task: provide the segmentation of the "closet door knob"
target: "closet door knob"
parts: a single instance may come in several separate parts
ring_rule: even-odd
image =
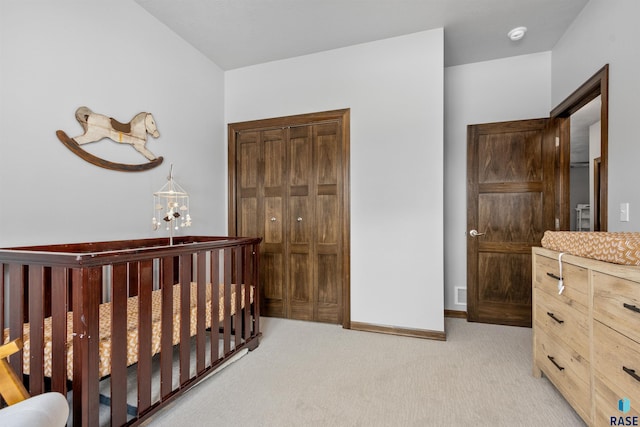
[[[298,217],[297,220],[299,222],[300,222],[304,219],[302,217]]]
[[[276,221],[276,217],[271,217],[271,222],[275,222]]]

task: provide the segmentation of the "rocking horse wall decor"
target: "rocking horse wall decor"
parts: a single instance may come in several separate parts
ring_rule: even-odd
[[[151,113],[143,112],[139,113],[128,123],[123,123],[104,115],[95,113],[85,106],[76,109],[76,118],[84,130],[84,134],[71,138],[62,130],[58,130],[56,134],[61,142],[73,152],[85,160],[93,164],[107,169],[125,171],[140,171],[152,169],[162,163],[163,157],[157,157],[146,148],[147,133],[156,138],[160,136],[153,117]],[[137,151],[149,160],[149,162],[140,164],[127,164],[112,162],[96,156],[82,149],[81,145],[97,141],[108,138],[118,143],[131,145]]]

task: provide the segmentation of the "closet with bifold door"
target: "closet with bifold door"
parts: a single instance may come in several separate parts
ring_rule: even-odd
[[[348,152],[349,109],[326,112],[229,124],[229,230],[232,235],[263,237],[260,247],[260,283],[261,315],[342,324],[347,326],[349,319],[348,303],[349,299],[349,243]]]

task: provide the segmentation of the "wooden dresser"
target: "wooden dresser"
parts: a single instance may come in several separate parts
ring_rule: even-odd
[[[640,267],[623,266],[565,254],[562,258],[562,274],[564,289],[561,295],[558,287],[560,272],[557,252],[542,248],[533,248],[533,268],[532,272],[533,292],[533,375],[539,377],[544,373],[587,424],[595,426],[610,426],[612,417],[635,417],[640,424]],[[629,398],[631,408],[627,413],[618,409],[619,399]]]

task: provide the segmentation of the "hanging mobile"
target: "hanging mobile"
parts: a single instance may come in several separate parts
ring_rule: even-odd
[[[191,227],[191,218],[189,214],[189,195],[173,178],[173,164],[171,164],[169,176],[167,178],[168,182],[158,191],[154,193],[154,214],[152,220],[152,227],[154,231],[161,229],[162,223],[158,218],[161,218],[166,224],[166,228],[169,232],[169,237],[170,245],[173,245],[173,238],[174,230],[179,230],[180,227]],[[178,225],[178,218],[182,218],[182,222]]]

